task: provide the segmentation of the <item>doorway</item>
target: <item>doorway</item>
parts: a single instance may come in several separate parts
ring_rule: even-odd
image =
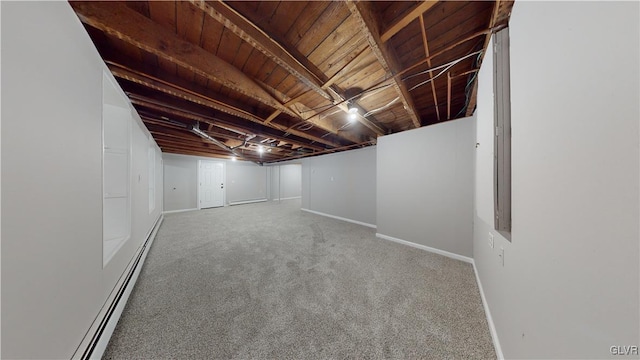
[[[224,187],[224,163],[213,161],[200,160],[198,172],[199,172],[199,209],[225,206],[224,205],[224,196],[225,192]]]

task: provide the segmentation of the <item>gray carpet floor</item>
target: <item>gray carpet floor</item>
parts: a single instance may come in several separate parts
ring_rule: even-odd
[[[377,238],[373,229],[300,211],[300,200],[285,201],[253,204],[166,215],[142,271],[104,355],[105,359],[158,358],[189,359],[340,359],[350,358],[435,359],[496,359],[473,269],[470,264]]]

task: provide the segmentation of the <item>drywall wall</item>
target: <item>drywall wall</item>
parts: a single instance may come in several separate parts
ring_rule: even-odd
[[[270,200],[301,198],[302,186],[302,164],[283,164],[281,165],[272,165],[267,167],[269,174],[269,186],[270,190],[269,195]]]
[[[639,2],[516,2],[510,21],[511,52],[512,146],[512,243],[493,231],[492,170],[492,137],[493,117],[491,56],[486,56],[479,76],[477,140],[480,144],[476,154],[476,211],[474,237],[474,258],[504,356],[508,358],[621,358],[611,353],[611,346],[639,345],[639,237],[639,127],[640,109]],[[494,249],[488,246],[489,231],[495,235]],[[497,255],[501,247],[505,250],[504,267]]]
[[[472,257],[473,191],[474,118],[465,118],[378,138],[377,175],[377,233],[383,235],[467,257]]]
[[[122,274],[162,211],[160,171],[156,171],[156,209],[149,213],[149,137],[138,116],[132,114],[131,193],[132,224],[130,237],[103,269],[102,197],[102,78],[105,71],[111,76],[79,20],[67,2],[2,2],[2,141],[2,350],[1,358],[71,358]],[[156,170],[161,168],[160,150],[152,143],[156,155]]]
[[[176,211],[192,209],[197,209],[198,175],[198,160],[224,162],[225,172],[225,204],[257,200],[267,199],[267,168],[251,162],[241,161],[233,161],[222,159],[163,153],[164,165],[164,178],[165,182],[164,191],[165,211]]]
[[[267,199],[267,171],[266,167],[257,165],[253,163],[244,161],[237,161],[235,162],[227,162],[227,202],[231,204],[239,202]]]
[[[302,159],[302,208],[375,226],[376,218],[376,147],[367,147],[367,148]]]

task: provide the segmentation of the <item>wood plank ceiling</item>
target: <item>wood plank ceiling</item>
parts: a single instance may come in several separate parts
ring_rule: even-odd
[[[378,136],[429,125],[470,115],[475,107],[476,76],[491,33],[507,24],[513,1],[357,1],[193,1],[70,2],[104,60],[138,111],[163,152],[225,158],[235,157],[260,163],[268,163],[373,145]],[[349,116],[349,107],[358,108],[358,114]]]

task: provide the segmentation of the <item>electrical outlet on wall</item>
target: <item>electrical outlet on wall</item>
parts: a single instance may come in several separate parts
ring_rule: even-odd
[[[494,249],[494,235],[490,232],[489,231],[488,239],[490,248]]]

